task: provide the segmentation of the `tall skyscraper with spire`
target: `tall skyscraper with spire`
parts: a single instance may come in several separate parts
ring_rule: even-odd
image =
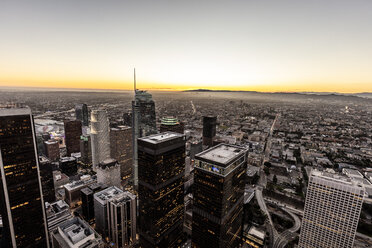
[[[30,108],[6,108],[0,110],[0,215],[2,216],[3,230],[0,241],[0,247],[49,247],[46,219],[41,183],[39,163],[37,154],[35,134],[33,119]]]
[[[132,102],[133,130],[132,128],[133,134],[133,178],[134,186],[137,187],[138,185],[138,146],[137,139],[146,136],[157,133],[156,123],[155,104],[152,98],[152,95],[145,91],[137,90],[136,85],[136,75],[134,69],[134,84],[135,98]]]

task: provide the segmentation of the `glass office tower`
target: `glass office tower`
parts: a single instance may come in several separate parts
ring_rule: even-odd
[[[138,139],[138,161],[139,183],[139,221],[140,243],[142,248],[155,247],[178,247],[182,240],[184,208],[184,178],[185,158],[185,136],[180,134],[171,132],[167,132],[145,137]]]
[[[33,120],[30,109],[26,108],[8,109],[0,109],[0,213],[3,223],[3,234],[0,243],[0,247],[48,247],[48,240],[46,220],[41,184]]]
[[[196,155],[195,158],[196,161],[195,166],[193,191],[194,195],[193,212],[192,237],[192,247],[214,247],[218,248],[233,247],[238,247],[240,243],[242,233],[245,174],[247,163],[246,159],[247,151],[241,147],[230,145],[220,144]]]
[[[152,95],[145,91],[135,90],[135,99],[132,103],[133,129],[132,128],[133,136],[133,178],[134,186],[137,187],[138,185],[138,146],[137,139],[142,137],[157,133],[156,124],[155,104],[152,99]]]

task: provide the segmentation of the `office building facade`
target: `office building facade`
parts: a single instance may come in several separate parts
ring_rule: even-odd
[[[305,202],[304,214],[302,222],[299,244],[299,248],[308,248],[312,247],[323,248],[329,247],[352,248],[354,241],[360,215],[362,207],[364,194],[365,190],[363,185],[343,176],[335,174],[313,170],[310,175]]]
[[[47,225],[40,176],[39,164],[36,147],[35,133],[33,119],[30,108],[7,108],[5,109],[0,109],[0,209],[0,215],[2,216],[3,228],[2,236],[0,242],[0,247],[27,247],[30,243],[37,247],[49,247],[47,229]]]
[[[203,145],[210,147],[213,146],[213,141],[216,135],[217,116],[203,116]]]
[[[81,121],[77,120],[65,120],[64,123],[65,139],[67,154],[67,156],[71,156],[72,153],[76,153],[80,152],[80,137],[82,134],[82,125]]]
[[[183,220],[184,212],[184,179],[185,157],[185,136],[180,134],[171,132],[167,132],[145,137],[138,139],[138,158],[139,180],[139,224],[140,244],[143,248],[152,247],[178,247],[182,239]]]
[[[58,166],[55,165],[49,160],[44,157],[39,157],[39,161],[40,175],[42,187],[44,202],[53,202],[56,200],[55,193],[53,175],[53,169]]]
[[[109,121],[107,116],[107,112],[104,110],[93,110],[91,113],[91,132],[92,158],[93,168],[95,169],[97,165],[105,160],[110,158],[110,136],[109,131],[110,133]]]
[[[133,178],[134,186],[137,187],[138,185],[138,151],[137,153],[138,148],[137,139],[141,137],[157,133],[156,124],[155,104],[152,99],[152,95],[144,91],[139,90],[135,90],[135,99],[132,103],[133,128]]]
[[[59,142],[56,140],[46,140],[48,141],[44,141],[45,151],[45,153],[48,159],[53,162],[59,160],[60,156]]]
[[[108,201],[107,211],[108,223],[108,235],[110,242],[114,243],[113,247],[117,248],[128,247],[133,247],[136,242],[136,229],[137,229],[136,225],[137,203],[135,195],[127,191],[126,191],[121,194],[117,195],[113,198]]]
[[[81,121],[83,126],[87,126],[89,125],[89,121],[88,116],[89,118],[88,112],[88,108],[86,104],[76,104],[75,107],[75,111],[76,119]]]
[[[87,166],[91,166],[92,164],[92,153],[91,140],[90,135],[82,135],[80,138],[80,143],[81,161],[82,163]]]
[[[220,144],[196,155],[195,158],[193,194],[194,192],[193,211],[192,238],[192,247],[221,247],[239,247],[243,229],[242,229],[245,177],[245,172],[247,164],[247,150],[237,146],[224,144]]]
[[[132,172],[133,159],[132,140],[132,128],[127,126],[119,126],[116,128],[111,128],[110,135],[110,143],[111,157],[116,160],[117,160],[120,166],[120,172],[123,183],[125,185],[127,184],[131,176]]]
[[[108,212],[107,207],[108,209],[108,201],[123,193],[123,191],[115,186],[112,186],[105,189],[94,194],[94,211],[96,223],[96,229],[104,238],[108,237],[109,231],[108,232],[109,225]]]
[[[119,188],[121,188],[120,166],[116,160],[112,159],[107,159],[97,165],[96,169],[97,175],[97,182],[103,184],[105,184],[109,186],[115,186]]]

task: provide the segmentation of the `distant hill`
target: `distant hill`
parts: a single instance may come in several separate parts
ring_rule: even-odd
[[[244,93],[256,95],[276,96],[281,97],[287,97],[291,96],[291,98],[295,97],[296,98],[300,97],[301,98],[306,97],[304,98],[318,99],[341,100],[364,100],[362,99],[368,100],[372,100],[372,93],[367,92],[357,93],[348,93],[326,92],[266,92],[250,91],[246,91],[222,90],[200,89],[193,90],[186,90],[182,92],[184,92],[217,93],[225,92],[228,93]]]

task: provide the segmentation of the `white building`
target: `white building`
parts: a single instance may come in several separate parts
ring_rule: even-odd
[[[105,160],[110,158],[110,134],[109,121],[107,116],[107,112],[104,110],[93,110],[91,113],[91,133],[92,159],[93,167],[94,169],[97,165]]]
[[[137,210],[136,195],[126,191],[122,193],[109,200],[107,204],[108,230],[108,236],[110,241],[114,243],[113,247],[117,248],[126,247],[132,247],[136,242],[136,214]]]
[[[100,235],[95,232],[86,222],[77,217],[67,220],[58,226],[56,230],[52,232],[52,248],[103,248],[104,244]]]
[[[304,215],[303,218],[299,243],[299,248],[308,248],[312,247],[323,248],[333,247],[346,248],[352,248],[362,207],[364,192],[365,190],[362,184],[344,176],[313,170],[310,176],[305,203]]]
[[[97,182],[100,183],[104,184],[108,186],[117,186],[115,187],[121,188],[121,175],[120,170],[121,166],[120,165],[116,160],[112,159],[107,159],[100,163],[96,166],[97,178]]]

